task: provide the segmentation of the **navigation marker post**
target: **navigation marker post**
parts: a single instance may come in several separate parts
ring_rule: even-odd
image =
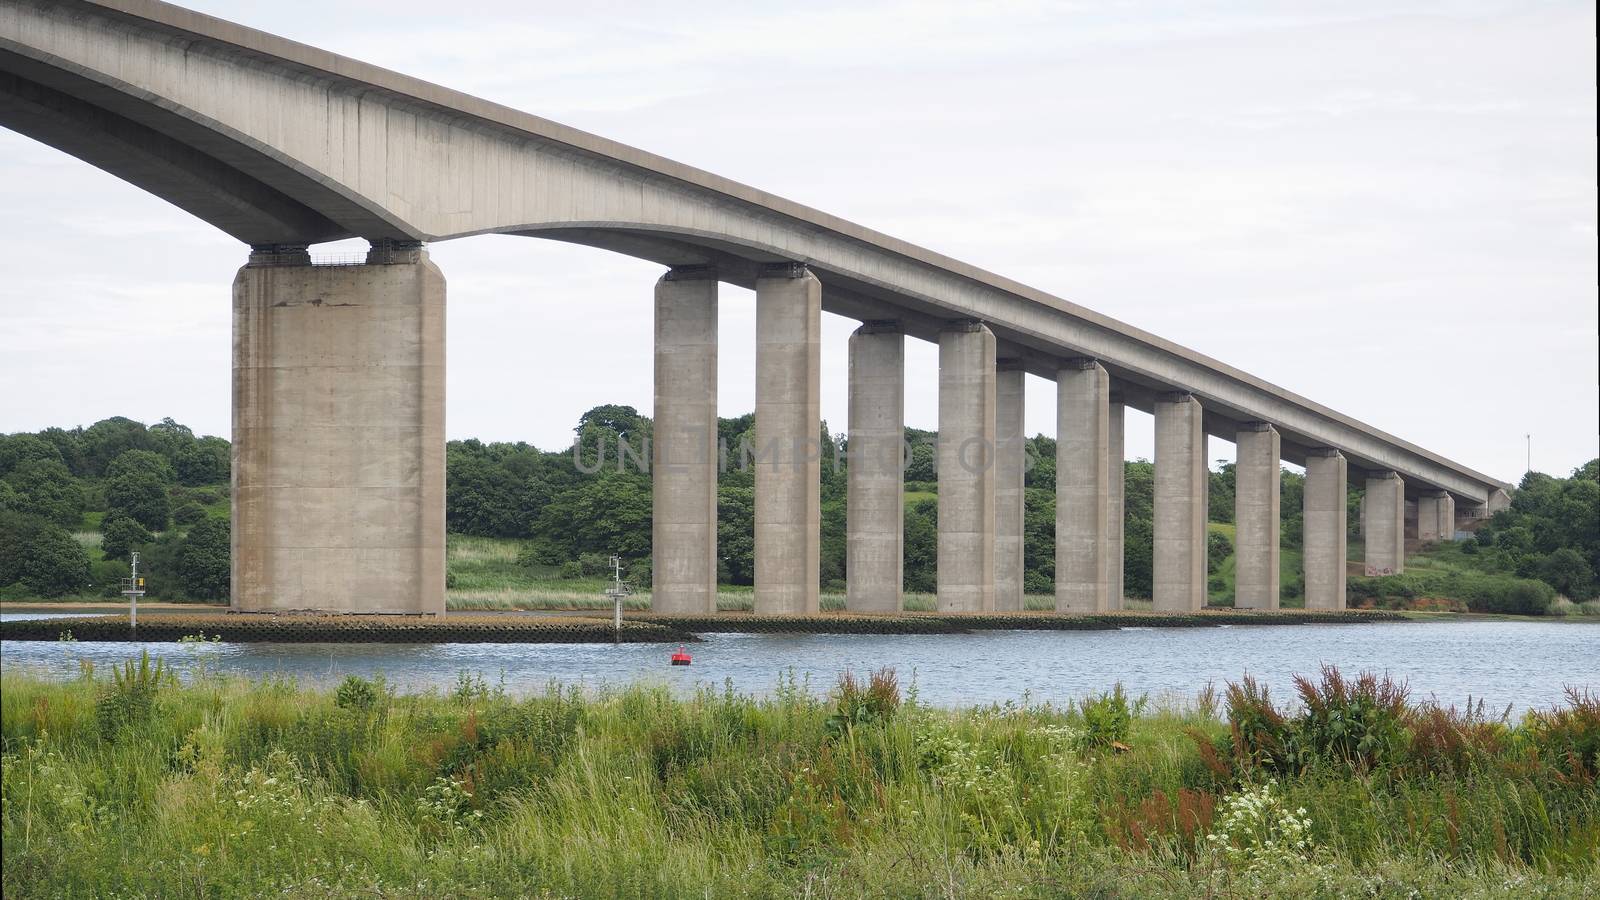
[[[632,594],[632,588],[621,580],[620,574],[622,570],[620,555],[611,555],[610,564],[613,570],[613,582],[604,593],[613,600],[614,622],[614,638],[619,641],[622,621],[623,597]]]
[[[136,631],[137,625],[137,606],[138,598],[144,594],[144,580],[138,576],[139,553],[134,550],[131,554],[131,576],[125,580],[125,589],[121,592],[123,596],[128,597],[130,602],[130,630]]]

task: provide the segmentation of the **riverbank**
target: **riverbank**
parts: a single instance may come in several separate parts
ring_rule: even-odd
[[[293,897],[706,896],[710,897],[1023,896],[1591,896],[1600,881],[1600,795],[1594,787],[1600,704],[1578,696],[1563,707],[1504,724],[1412,703],[1387,682],[1327,676],[1304,687],[1322,703],[1295,713],[1270,706],[1248,683],[1202,696],[1186,712],[1150,708],[1115,691],[1066,706],[1011,705],[958,712],[927,708],[904,696],[891,675],[843,680],[824,697],[793,683],[766,700],[712,688],[678,700],[662,688],[631,687],[593,695],[569,689],[517,700],[468,678],[447,694],[397,695],[382,684],[353,678],[331,691],[208,676],[183,686],[134,662],[119,681],[95,674],[58,684],[11,672],[0,675],[0,726],[4,755],[3,881],[5,897],[271,895]]]
[[[444,617],[346,615],[336,616],[204,613],[183,615],[171,612],[142,620],[135,631],[125,615],[0,621],[0,640],[55,641],[66,635],[77,641],[177,641],[197,635],[233,643],[521,643],[694,642],[696,633],[942,635],[1004,630],[1091,631],[1127,628],[1196,628],[1226,626],[1341,625],[1404,621],[1403,617],[1386,611],[1247,611],[1215,610],[1189,614],[1125,612],[1094,615],[1072,615],[1039,613],[771,616],[731,613],[711,617],[630,613],[617,632],[608,616],[449,615]]]

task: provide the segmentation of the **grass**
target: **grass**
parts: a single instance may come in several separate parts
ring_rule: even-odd
[[[1506,723],[1400,703],[1379,683],[1322,684],[1298,714],[1263,701],[1246,683],[1178,712],[1114,691],[1072,706],[1009,705],[954,712],[923,707],[887,673],[843,680],[823,697],[786,678],[767,700],[709,688],[686,698],[645,686],[595,694],[556,689],[519,701],[466,674],[451,694],[395,695],[382,684],[350,679],[336,691],[303,691],[290,682],[203,678],[179,686],[153,666],[131,664],[114,680],[92,673],[62,684],[11,671],[0,673],[0,746],[3,750],[3,892],[5,897],[881,897],[1593,896],[1600,856],[1600,794],[1593,783],[1600,704],[1577,695],[1565,709]],[[1381,750],[1349,751],[1325,726],[1336,719],[1380,738]]]

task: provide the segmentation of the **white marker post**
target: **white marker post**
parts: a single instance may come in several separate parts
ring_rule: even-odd
[[[137,599],[145,593],[143,589],[144,585],[143,579],[138,577],[138,568],[139,554],[135,550],[131,555],[131,576],[126,581],[126,589],[121,593],[130,599],[130,630],[136,631],[137,625]]]

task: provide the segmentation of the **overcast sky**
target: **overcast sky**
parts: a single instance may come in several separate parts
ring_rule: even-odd
[[[513,106],[742,181],[1030,284],[1191,347],[1477,469],[1513,481],[1524,470],[1525,434],[1532,433],[1534,468],[1562,474],[1598,454],[1595,16],[1593,3],[1405,2],[830,3],[273,2],[192,0],[188,6]],[[151,422],[169,415],[203,433],[229,434],[229,284],[247,249],[178,209],[50,148],[0,128],[0,432],[86,424],[118,413]],[[580,412],[609,401],[651,410],[651,291],[660,267],[595,249],[495,235],[436,244],[431,251],[448,279],[448,435],[565,446]],[[720,401],[723,416],[753,409],[753,294],[722,287]],[[845,428],[845,341],[856,322],[824,316],[824,414],[835,432]],[[936,348],[908,342],[908,425],[934,428]],[[1054,432],[1053,384],[1029,378],[1029,432]],[[1128,456],[1151,455],[1151,419],[1129,414]],[[1231,444],[1213,439],[1212,457],[1232,457]]]

